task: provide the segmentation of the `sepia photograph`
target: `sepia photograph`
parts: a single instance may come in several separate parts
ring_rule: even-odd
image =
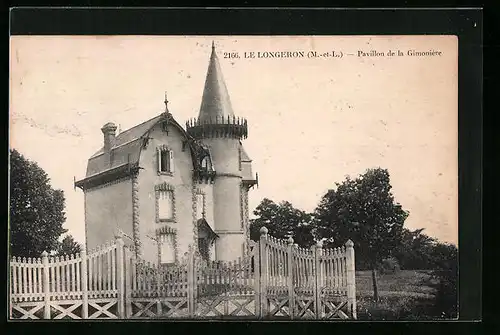
[[[9,319],[84,320],[352,320],[454,320],[458,318],[458,37],[450,35],[294,36],[147,36],[143,35],[69,36],[18,35],[10,38],[9,169]]]

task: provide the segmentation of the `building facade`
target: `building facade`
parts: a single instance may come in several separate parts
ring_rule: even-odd
[[[198,117],[187,121],[184,128],[174,118],[168,109],[168,102],[165,98],[165,112],[117,135],[115,125],[109,122],[102,127],[103,147],[89,159],[85,178],[74,183],[84,191],[86,249],[92,249],[112,239],[119,231],[128,245],[133,245],[137,256],[149,262],[172,263],[180,260],[192,245],[206,260],[232,260],[244,255],[248,249],[249,227],[248,193],[257,182],[257,175],[253,175],[251,161],[241,143],[248,135],[248,122],[234,114],[213,44],[199,113]]]

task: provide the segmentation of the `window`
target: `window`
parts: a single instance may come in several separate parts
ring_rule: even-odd
[[[173,190],[160,190],[158,198],[158,217],[160,221],[165,221],[174,220],[174,199]]]
[[[165,173],[170,174],[174,172],[173,152],[174,151],[165,147],[160,147],[162,148],[158,148],[158,172],[161,173]]]
[[[173,186],[165,182],[155,185],[156,211],[156,221],[158,223],[167,221],[174,222],[176,221],[175,204],[175,190]]]
[[[203,170],[208,171],[212,170],[211,165],[211,164],[210,160],[208,156],[206,156],[202,159],[201,163],[201,166]]]
[[[163,234],[161,235],[160,236],[160,261],[162,264],[169,263],[174,263],[175,261],[174,235],[172,234]]]

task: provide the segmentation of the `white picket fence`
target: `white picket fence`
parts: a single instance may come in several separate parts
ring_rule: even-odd
[[[122,239],[118,238],[115,242],[106,244],[102,247],[92,251],[87,255],[84,249],[80,254],[62,257],[49,257],[45,251],[40,258],[26,258],[14,257],[10,263],[10,317],[23,319],[30,318],[61,319],[65,317],[74,318],[119,318],[124,306],[120,306],[119,286],[123,281],[123,273],[120,277],[120,272],[123,272],[123,254],[125,250]]]
[[[190,249],[189,256],[174,266],[165,267],[161,265],[146,263],[136,257],[131,247],[126,247],[122,238],[118,236],[114,241],[92,251],[64,257],[49,257],[46,252],[39,258],[13,258],[10,263],[10,319],[75,319],[158,318],[233,316],[260,318],[286,317],[293,319],[309,318],[322,319],[339,318],[343,319],[356,318],[356,303],[354,257],[353,242],[349,241],[343,246],[332,249],[324,249],[318,244],[309,249],[300,248],[291,240],[280,240],[268,235],[266,229],[262,229],[259,242],[253,243],[248,256],[233,262],[204,262],[196,252]]]
[[[260,302],[263,315],[284,315],[301,318],[329,318],[333,316],[339,316],[344,319],[357,317],[355,278],[354,243],[349,240],[341,247],[329,249],[324,249],[318,244],[308,249],[299,247],[293,243],[293,239],[282,240],[267,235],[267,229],[263,229],[259,243],[260,250],[261,276],[259,289],[261,293]],[[338,296],[343,298],[338,300]]]

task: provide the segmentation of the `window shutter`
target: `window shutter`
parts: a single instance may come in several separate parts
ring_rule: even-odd
[[[157,148],[157,160],[158,168],[158,172],[161,172],[161,152],[160,148]]]
[[[163,149],[161,155],[162,153],[162,171],[165,172],[170,172],[170,164],[169,151],[165,149]]]
[[[173,154],[174,156],[173,151],[174,150],[169,150],[169,168],[170,168],[169,172],[174,172],[174,163],[173,158],[174,160]]]
[[[166,201],[167,207],[168,209],[166,214],[168,219],[173,219],[173,191],[167,191],[166,194]]]
[[[159,219],[165,219],[165,207],[164,192],[162,191],[160,191],[158,201],[158,207]]]

